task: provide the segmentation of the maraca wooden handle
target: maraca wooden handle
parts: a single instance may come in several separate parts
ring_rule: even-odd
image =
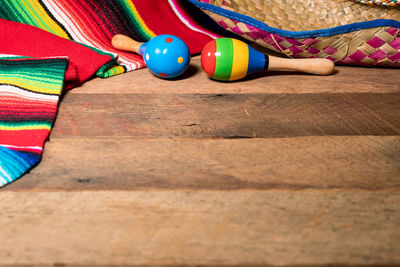
[[[287,59],[266,55],[243,42],[239,40],[228,38],[218,38],[206,44],[202,51],[201,62],[203,70],[213,79],[221,81],[232,81],[241,79],[253,73],[269,70],[293,70],[320,75],[327,75],[334,72],[334,64],[331,60],[315,58],[311,59]]]
[[[334,64],[331,60],[327,59],[318,58],[300,59],[291,59],[268,56],[269,60],[269,65],[267,70],[281,70],[285,69],[288,70],[292,70],[319,75],[328,75],[334,73]]]
[[[139,50],[140,46],[144,43],[138,42],[127,36],[122,34],[118,34],[114,36],[111,41],[113,47],[119,50],[134,52],[139,54]]]

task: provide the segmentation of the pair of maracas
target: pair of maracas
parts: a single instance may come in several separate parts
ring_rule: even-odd
[[[220,38],[211,41],[204,46],[201,56],[201,64],[203,69],[207,75],[216,80],[225,81],[232,81],[241,79],[252,73],[269,70],[283,70],[281,69],[293,70],[320,75],[327,75],[333,73],[334,69],[334,65],[331,60],[318,58],[312,59],[288,59],[270,56],[260,52],[243,42],[235,39],[227,38]],[[161,78],[174,78],[179,76],[185,72],[190,62],[190,53],[188,48],[184,41],[177,37],[172,35],[160,35],[155,37],[144,43],[137,42],[130,38],[124,35],[118,34],[112,38],[112,45],[117,49],[139,53],[143,57],[146,64],[152,73]]]

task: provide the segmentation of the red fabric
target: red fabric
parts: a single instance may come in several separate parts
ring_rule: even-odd
[[[188,46],[191,54],[196,54],[201,52],[205,44],[209,42],[212,38],[206,35],[190,29],[179,19],[169,4],[165,3],[157,5],[157,8],[154,8],[154,1],[135,1],[135,5],[139,13],[150,29],[154,30],[155,34],[159,35],[162,34],[170,34],[181,38]],[[175,1],[183,15],[190,19],[190,15],[186,12],[184,8],[179,5],[179,1]],[[200,25],[193,20],[189,21],[200,29],[204,29],[204,27]],[[149,9],[153,12],[148,12]]]
[[[2,144],[5,143],[8,145],[17,146],[32,146],[43,147],[46,140],[49,134],[49,130],[44,129],[42,130],[34,129],[36,130],[29,130],[7,131],[0,131],[0,141]]]
[[[82,45],[67,39],[59,37],[51,33],[29,25],[0,19],[0,54],[16,55],[34,57],[56,57],[54,56],[68,57],[69,62],[65,77],[65,88],[69,89],[77,85],[82,83],[88,79],[102,66],[111,60],[110,56],[100,54]]]

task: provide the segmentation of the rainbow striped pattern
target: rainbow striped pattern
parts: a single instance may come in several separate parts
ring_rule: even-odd
[[[96,76],[104,78],[144,67],[145,63],[142,56],[132,53],[120,51],[113,48],[111,42],[112,37],[117,34],[123,34],[141,42],[146,42],[156,35],[167,34],[175,35],[188,42],[190,53],[199,53],[203,45],[211,39],[219,37],[192,18],[186,6],[178,0],[69,0],[2,0],[0,6],[0,18],[7,20],[31,25],[63,38],[77,42],[93,50],[99,54],[109,55],[112,59],[96,71]],[[63,81],[68,63],[68,58],[32,58],[9,56],[0,56],[0,187],[13,181],[40,162],[44,144],[51,130],[57,110],[57,105],[63,86]],[[2,49],[2,53],[7,53],[6,49]],[[28,50],[26,55],[30,54]]]
[[[201,64],[203,69],[208,75],[214,79],[222,81],[231,81],[241,79],[252,73],[264,70],[267,66],[268,61],[265,55],[249,46],[245,43],[236,39],[226,38],[218,38],[218,39],[210,41],[204,48],[201,55]]]
[[[361,3],[368,4],[376,4],[389,6],[393,6],[400,5],[400,1],[398,0],[358,0],[356,1]]]
[[[83,44],[102,50],[116,53],[108,42],[118,31],[118,29],[124,29],[124,33],[140,41],[145,41],[156,35],[146,26],[132,2],[127,0],[105,1],[101,1],[49,0],[5,0],[0,6],[0,17],[9,20],[32,25],[64,38],[76,41]],[[107,77],[122,73],[126,71],[140,68],[145,65],[139,56],[127,53],[123,53],[119,58],[119,66],[114,66],[96,74],[101,77]],[[113,12],[110,10],[118,10],[118,12]]]
[[[141,56],[131,53],[119,51],[113,48],[110,41],[115,34],[124,34],[140,42],[144,42],[159,34],[170,33],[171,25],[181,25],[185,27],[187,32],[194,32],[203,34],[214,39],[216,35],[193,22],[176,0],[157,1],[157,13],[154,9],[155,1],[125,0],[78,0],[2,0],[0,6],[0,18],[32,25],[67,39],[73,40],[97,49],[118,55],[117,65],[104,68],[96,74],[100,77],[107,77],[144,67],[145,63]],[[166,25],[162,15],[170,14],[168,25]],[[185,31],[180,28],[180,32]]]
[[[48,136],[56,116],[57,106],[62,89],[64,76],[67,64],[67,58],[40,58],[6,57],[2,56],[0,59],[0,187],[15,180],[34,166],[39,163],[41,156],[44,143]]]

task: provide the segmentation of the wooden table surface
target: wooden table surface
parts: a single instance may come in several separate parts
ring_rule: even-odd
[[[40,165],[17,181],[0,190],[0,266],[284,266],[334,266],[339,263],[348,266],[397,266],[400,262],[400,70],[346,67],[337,67],[336,75],[321,77],[289,72],[273,72],[234,83],[222,83],[209,80],[201,70],[197,56],[183,79],[170,81],[155,78],[145,69],[106,79],[94,79],[66,93],[61,102],[57,119]]]

